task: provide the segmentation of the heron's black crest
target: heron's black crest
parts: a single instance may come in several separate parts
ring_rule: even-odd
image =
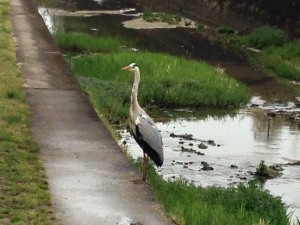
[[[138,64],[134,63],[132,65],[133,68],[137,67],[137,65]]]

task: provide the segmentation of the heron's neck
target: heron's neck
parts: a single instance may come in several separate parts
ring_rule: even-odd
[[[137,101],[138,88],[140,80],[140,73],[138,68],[137,68],[134,73],[135,77],[134,76],[134,81],[132,90],[131,99],[131,105],[135,108],[139,107],[138,100]]]

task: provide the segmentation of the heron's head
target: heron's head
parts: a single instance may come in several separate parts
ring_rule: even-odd
[[[125,70],[133,72],[139,68],[137,67],[136,63],[131,63],[130,65],[121,69],[121,70]]]

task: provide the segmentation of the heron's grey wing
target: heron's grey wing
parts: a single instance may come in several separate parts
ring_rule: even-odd
[[[150,117],[145,115],[141,115],[138,119],[136,125],[138,129],[139,137],[141,140],[145,142],[158,154],[161,161],[162,162],[164,158],[163,153],[163,149],[162,145],[163,145],[162,141],[162,137],[160,133],[156,127],[154,122],[153,121]]]

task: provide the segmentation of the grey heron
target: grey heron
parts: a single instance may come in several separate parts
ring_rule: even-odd
[[[161,167],[163,163],[164,159],[162,137],[156,126],[154,122],[151,118],[139,105],[137,97],[139,84],[140,80],[140,73],[139,69],[135,63],[133,63],[128,66],[121,69],[129,71],[134,72],[134,81],[132,89],[131,98],[131,104],[129,112],[130,122],[130,132],[136,141],[143,150],[144,161],[143,164],[143,181],[147,180],[146,179],[149,156],[153,160],[157,167]]]

